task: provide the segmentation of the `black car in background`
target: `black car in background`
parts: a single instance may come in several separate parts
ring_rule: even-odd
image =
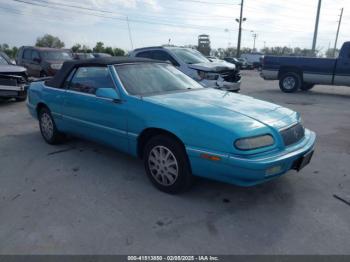
[[[66,49],[44,48],[27,46],[23,46],[17,51],[16,61],[17,65],[20,65],[26,68],[29,76],[36,77],[42,77],[53,76],[61,68],[64,61],[70,60],[74,59],[71,51]]]
[[[14,98],[18,101],[24,101],[26,98],[26,86],[28,79],[25,67],[18,66],[11,63],[11,59],[4,53],[0,51],[0,99],[7,99]]]

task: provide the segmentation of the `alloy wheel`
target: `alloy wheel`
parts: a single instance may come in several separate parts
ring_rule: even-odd
[[[171,150],[164,146],[154,146],[150,152],[148,158],[148,162],[150,171],[154,179],[160,184],[164,186],[169,186],[173,185],[176,181],[178,177],[179,171],[178,164],[177,160],[175,156],[171,151]]]
[[[296,83],[295,79],[293,77],[289,76],[287,77],[283,80],[283,87],[288,90],[290,90],[294,88]]]
[[[43,112],[41,116],[41,122],[40,120],[41,125],[41,129],[44,136],[47,140],[50,140],[52,138],[54,130],[53,122],[50,115],[46,112]]]

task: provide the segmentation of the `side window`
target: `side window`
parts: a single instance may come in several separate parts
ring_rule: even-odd
[[[152,58],[156,60],[165,61],[169,61],[175,66],[179,66],[179,65],[176,60],[167,53],[167,52],[158,50],[153,52],[153,56]]]
[[[31,60],[34,61],[38,59],[40,59],[39,53],[38,52],[33,50],[31,54]]]
[[[31,51],[32,50],[28,49],[24,51],[23,55],[23,59],[30,60],[31,60]]]
[[[109,73],[108,67],[81,67],[76,70],[76,72],[70,82],[68,89],[79,92],[91,94],[95,94],[96,90],[99,88],[114,88],[114,85]]]
[[[138,57],[152,59],[152,51],[143,51],[145,52],[141,52],[137,54],[136,53],[136,57]]]

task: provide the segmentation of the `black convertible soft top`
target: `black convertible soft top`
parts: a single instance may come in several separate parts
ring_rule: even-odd
[[[72,60],[64,62],[62,68],[58,71],[54,77],[44,83],[51,87],[60,88],[71,71],[75,68],[83,66],[101,66],[114,65],[128,63],[160,63],[158,62],[167,63],[160,61],[143,58],[118,57],[103,57],[101,58],[97,58],[82,60]]]

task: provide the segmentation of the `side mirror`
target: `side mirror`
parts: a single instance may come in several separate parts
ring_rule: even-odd
[[[96,97],[97,97],[113,101],[114,102],[121,102],[120,97],[116,90],[112,88],[98,88],[95,93]]]

